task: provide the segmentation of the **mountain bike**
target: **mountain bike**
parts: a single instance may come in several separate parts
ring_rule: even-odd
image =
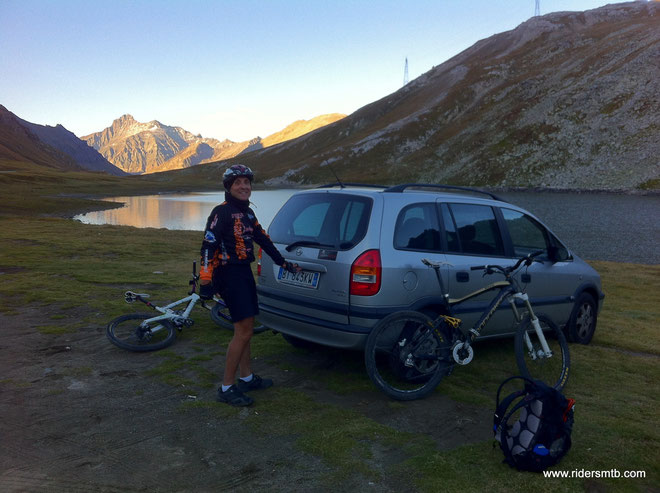
[[[496,282],[456,300],[449,298],[440,273],[440,267],[449,263],[422,259],[423,264],[434,269],[445,306],[446,314],[441,314],[434,321],[423,313],[414,311],[400,311],[388,315],[375,326],[367,340],[365,350],[365,362],[368,374],[374,384],[389,396],[398,400],[412,400],[424,397],[437,387],[442,379],[451,373],[455,364],[466,365],[472,361],[474,354],[472,344],[501,305],[508,300],[518,325],[514,338],[516,361],[522,376],[541,380],[561,391],[568,381],[570,361],[568,344],[563,333],[549,317],[534,312],[528,296],[518,284],[513,275],[523,266],[529,267],[543,251],[537,251],[521,258],[512,266],[488,265],[474,266],[470,270],[484,270],[484,275],[501,274],[505,280]],[[459,304],[489,291],[497,291],[496,295],[472,328],[464,332],[461,320],[453,316],[453,308]],[[518,308],[517,302],[521,302],[524,312]]]
[[[217,296],[213,298],[214,304],[210,306],[196,294],[199,276],[196,272],[196,263],[193,262],[192,278],[189,282],[191,288],[187,296],[162,307],[155,305],[148,300],[149,294],[126,291],[124,295],[127,303],[139,301],[161,314],[154,316],[149,313],[136,313],[123,315],[111,320],[107,327],[106,333],[111,342],[119,347],[130,351],[141,352],[158,350],[169,346],[174,342],[176,335],[176,330],[181,331],[186,326],[192,326],[194,322],[190,315],[195,306],[199,301],[201,307],[209,310],[212,320],[221,327],[233,330],[233,323],[227,307],[222,298]],[[254,332],[259,333],[268,329],[261,324],[255,323]],[[187,304],[184,309],[175,310],[175,307]]]

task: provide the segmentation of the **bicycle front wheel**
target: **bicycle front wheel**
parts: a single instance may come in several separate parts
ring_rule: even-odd
[[[421,312],[401,311],[387,316],[375,326],[368,337],[365,349],[365,363],[368,374],[373,383],[391,398],[398,400],[412,400],[424,397],[435,389],[445,375],[450,371],[452,364],[451,347],[448,337],[439,327],[435,327],[432,320]]]
[[[569,376],[570,360],[568,344],[563,333],[549,317],[539,314],[538,318],[545,339],[550,349],[550,354],[546,354],[543,349],[542,344],[530,318],[526,317],[520,324],[515,335],[515,349],[517,364],[522,375],[528,378],[541,380],[548,385],[560,390],[566,385]]]
[[[212,308],[210,314],[211,318],[216,324],[225,329],[234,330],[232,318],[226,305],[222,302],[216,302]],[[258,319],[255,319],[254,328],[254,332],[255,334],[266,331],[268,329],[263,324],[259,323]]]
[[[141,352],[158,350],[166,347],[172,344],[175,338],[175,328],[169,320],[162,320],[144,325],[143,321],[154,317],[154,314],[138,313],[123,315],[114,319],[108,324],[106,332],[108,337],[113,344],[123,349],[136,352]]]

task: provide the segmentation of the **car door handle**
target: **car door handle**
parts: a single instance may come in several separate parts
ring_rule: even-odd
[[[469,273],[465,271],[460,271],[456,273],[456,281],[464,283],[469,282],[470,276],[469,278]]]

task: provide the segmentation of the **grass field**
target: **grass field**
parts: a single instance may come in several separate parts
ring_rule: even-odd
[[[660,373],[660,267],[595,261],[590,263],[601,273],[606,298],[594,340],[589,346],[571,345],[572,370],[566,394],[577,400],[573,449],[557,469],[568,471],[644,471],[645,479],[590,478],[550,479],[531,473],[516,473],[500,463],[501,455],[489,442],[463,446],[442,452],[424,434],[404,432],[382,425],[351,410],[321,404],[302,392],[281,389],[263,400],[261,420],[251,416],[243,421],[257,433],[275,433],[272,428],[265,429],[263,423],[283,421],[300,436],[297,444],[303,451],[317,455],[336,470],[338,475],[358,472],[366,476],[375,475],[372,452],[374,444],[400,447],[407,457],[387,470],[421,491],[533,491],[541,488],[562,491],[657,491],[660,486],[660,415],[658,408]],[[45,333],[71,332],[84,325],[103,324],[126,310],[121,294],[127,286],[152,292],[157,300],[178,299],[187,287],[191,264],[197,257],[201,238],[198,232],[84,225],[66,218],[73,211],[89,209],[99,204],[79,197],[91,194],[123,194],[168,188],[161,183],[89,175],[40,172],[25,164],[4,162],[0,174],[0,311],[18,314],[25,304],[44,307],[45,319],[39,329]],[[501,361],[511,355],[508,342],[480,344],[478,358],[443,381],[438,391],[457,401],[489,408],[494,407],[494,389],[515,369],[503,367]],[[162,351],[160,364],[151,372],[156,378],[170,378],[173,386],[186,378],[190,385],[213,386],[218,382],[202,365],[210,349],[193,359],[181,360],[174,351]],[[340,395],[372,389],[360,358],[348,355],[341,376],[322,372],[312,376]],[[183,334],[202,347],[212,346],[216,351],[229,340],[230,332],[214,330],[208,318]],[[279,337],[254,338],[253,355],[276,363],[281,355],[295,350]],[[214,403],[197,402],[188,405],[210,407],[221,416],[233,416],[237,410]],[[175,190],[187,189],[184,184],[170,184]],[[443,426],[443,416],[437,416],[437,426]],[[306,368],[289,368],[307,374]]]

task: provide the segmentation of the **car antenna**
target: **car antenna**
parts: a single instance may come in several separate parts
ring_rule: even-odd
[[[343,184],[334,170],[331,164],[326,161],[323,161],[328,165],[336,179],[338,184],[339,184],[340,188],[345,188],[344,184]]]

